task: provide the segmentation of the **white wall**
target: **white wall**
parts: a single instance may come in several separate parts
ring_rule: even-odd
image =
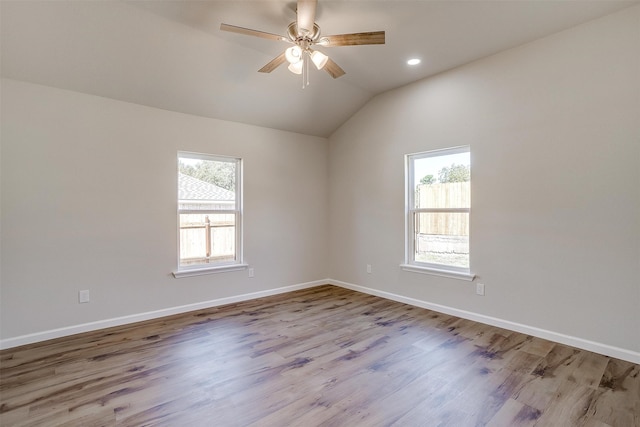
[[[3,340],[55,329],[303,283],[327,277],[327,139],[181,114],[7,79],[2,82],[2,212],[1,335]],[[244,161],[245,259],[255,270],[255,279],[243,271],[177,279],[170,276],[177,263],[176,172],[178,150],[243,157]],[[92,302],[78,305],[77,294],[79,289],[90,289]]]
[[[330,277],[358,286],[423,301],[623,349],[638,356],[640,342],[640,7],[635,7],[375,97],[330,138]],[[470,144],[472,168],[471,269],[486,286],[486,297],[475,296],[473,283],[403,271],[399,267],[404,255],[404,179],[403,158],[404,154]],[[366,263],[373,266],[372,274],[366,274]]]

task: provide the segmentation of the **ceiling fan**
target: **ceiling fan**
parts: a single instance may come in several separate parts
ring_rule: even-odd
[[[257,71],[265,73],[269,73],[285,62],[289,63],[288,69],[295,74],[301,74],[303,79],[303,88],[309,84],[308,72],[309,62],[313,63],[318,70],[323,69],[335,79],[345,74],[345,71],[325,54],[311,47],[317,46],[326,47],[381,44],[385,44],[385,32],[381,31],[321,36],[320,28],[315,22],[317,0],[297,0],[297,20],[289,24],[286,36],[269,33],[222,23],[220,29],[225,31],[274,40],[286,42],[293,45]]]

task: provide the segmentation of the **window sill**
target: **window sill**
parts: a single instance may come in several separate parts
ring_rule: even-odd
[[[226,265],[220,266],[199,268],[180,270],[172,272],[172,273],[175,278],[179,278],[212,274],[219,273],[235,271],[243,270],[247,268],[249,264],[233,264],[231,265]]]
[[[400,266],[403,270],[417,273],[426,274],[450,278],[468,281],[472,281],[475,279],[476,275],[472,273],[457,272],[457,271],[439,269],[428,267],[419,266],[408,264],[400,264]]]

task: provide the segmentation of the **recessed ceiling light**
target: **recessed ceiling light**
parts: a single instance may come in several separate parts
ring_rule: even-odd
[[[408,65],[416,65],[420,63],[421,61],[420,59],[416,58],[411,58],[413,59],[409,59],[407,62]]]

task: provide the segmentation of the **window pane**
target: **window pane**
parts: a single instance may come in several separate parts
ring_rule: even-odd
[[[416,157],[413,164],[414,188],[414,208],[470,208],[470,152],[466,152],[435,156]]]
[[[441,264],[469,269],[469,213],[415,213],[415,242],[414,257],[415,261],[437,264]]]
[[[207,263],[218,263],[236,260],[235,244],[236,240],[235,227],[235,214],[224,214],[208,213],[206,214],[180,214],[180,266]]]
[[[236,206],[236,161],[194,159],[186,157],[179,157],[178,191],[179,209],[184,210],[234,210]]]
[[[416,208],[470,208],[470,181],[465,182],[439,183],[426,185],[422,184],[416,186],[416,195],[415,193]]]

